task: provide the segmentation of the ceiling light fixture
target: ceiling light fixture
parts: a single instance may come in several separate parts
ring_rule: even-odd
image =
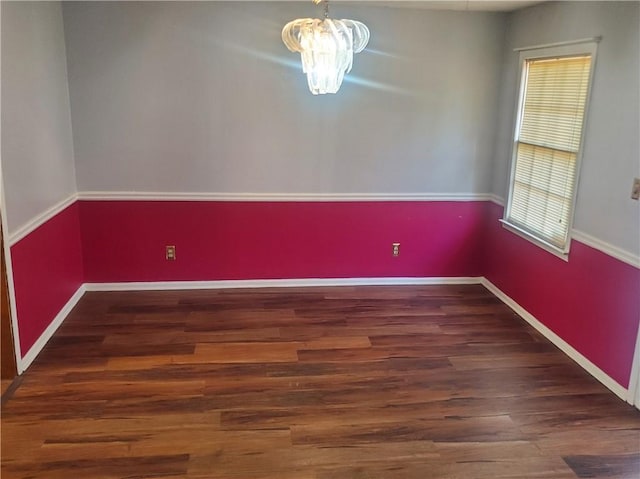
[[[293,20],[285,25],[282,31],[282,40],[291,52],[299,52],[301,56],[303,71],[307,76],[309,88],[313,95],[331,93],[335,93],[339,90],[345,74],[351,70],[353,62],[353,55],[362,51],[367,45],[370,35],[368,28],[360,21],[329,19],[328,0],[313,0],[315,4],[324,3],[324,19],[318,19],[306,18]]]

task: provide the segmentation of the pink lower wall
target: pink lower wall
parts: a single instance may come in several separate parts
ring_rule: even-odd
[[[424,277],[429,276],[477,276],[481,274],[481,256],[477,240],[483,229],[485,207],[483,202],[288,202],[80,201],[85,278],[86,282],[116,282],[141,281],[371,277],[390,276]],[[177,261],[165,261],[165,245],[176,245]],[[391,254],[393,242],[401,242],[401,256],[394,258]]]
[[[483,269],[485,277],[535,317],[624,387],[628,387],[635,345],[640,319],[640,269],[636,268],[577,241],[572,241],[568,263],[503,228],[498,220],[502,217],[503,207],[488,202],[487,207],[487,229],[485,239],[485,262]]]
[[[484,276],[625,388],[627,388],[640,316],[640,270],[574,240],[568,263],[500,227],[501,207],[489,202],[288,202],[78,201],[11,247],[21,347],[24,355],[83,282],[106,282],[305,278],[392,277],[447,277]],[[165,261],[164,248],[168,244],[177,246],[177,261]],[[401,255],[395,259],[391,254],[391,243],[401,242]]]
[[[16,298],[17,317],[21,351],[25,355],[63,307],[84,281],[79,215],[79,204],[75,203],[68,207],[12,246],[11,253],[13,276]]]

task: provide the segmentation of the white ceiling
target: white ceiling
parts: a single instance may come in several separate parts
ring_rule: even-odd
[[[341,3],[361,4],[400,8],[411,8],[445,10],[470,11],[492,11],[497,12],[501,11],[505,12],[512,11],[541,3],[547,0],[435,0],[437,1],[429,0],[331,0],[332,4]]]
[[[542,3],[550,0],[330,0],[330,5],[343,4],[377,6],[396,8],[431,9],[436,10],[475,11],[500,12],[507,12],[516,10],[533,5]],[[312,2],[312,0],[256,0],[261,1]],[[231,0],[231,1],[242,2],[257,1],[255,0]],[[215,1],[228,1],[230,0],[212,0]]]

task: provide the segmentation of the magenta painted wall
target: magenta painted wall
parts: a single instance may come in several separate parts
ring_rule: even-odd
[[[66,209],[11,247],[21,346],[24,355],[83,282],[103,282],[306,278],[377,277],[443,277],[484,276],[620,384],[628,386],[636,335],[640,320],[640,270],[574,240],[568,263],[500,227],[501,207],[487,202],[281,202],[79,201]],[[177,246],[177,261],[164,260],[164,247],[169,244]],[[390,254],[392,242],[401,242],[401,255],[395,258]]]
[[[83,282],[83,262],[81,253],[79,213],[79,206],[76,202],[61,212],[11,247],[11,254],[21,352],[24,356]]]
[[[484,276],[544,324],[624,387],[628,387],[634,350],[640,319],[640,270],[579,242],[573,240],[568,263],[503,228],[498,220],[502,215],[502,207],[488,202],[487,229],[485,239],[485,253]]]
[[[376,277],[385,276],[477,276],[481,274],[480,244],[475,240],[483,231],[485,204],[481,202],[207,202],[169,201],[80,201],[85,282],[304,278]],[[164,257],[165,245],[176,245],[177,261],[166,261]],[[391,255],[393,242],[401,242],[401,255],[395,258]]]

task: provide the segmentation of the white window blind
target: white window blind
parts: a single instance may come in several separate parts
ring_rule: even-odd
[[[537,239],[562,251],[566,251],[568,245],[569,229],[572,219],[577,173],[577,166],[591,73],[591,54],[564,57],[527,59],[524,64],[520,110],[516,132],[513,168],[509,199],[505,221]]]

